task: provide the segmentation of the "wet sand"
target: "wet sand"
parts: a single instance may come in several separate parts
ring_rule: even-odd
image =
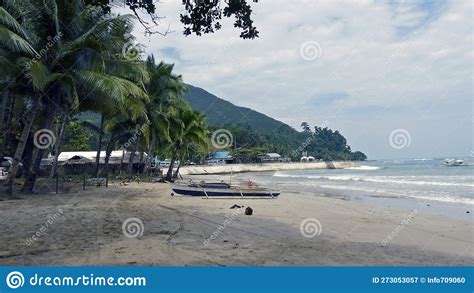
[[[473,223],[416,211],[376,207],[321,195],[310,196],[296,193],[285,192],[277,199],[208,199],[172,196],[168,185],[160,183],[133,183],[127,186],[112,185],[108,188],[89,187],[85,192],[35,195],[14,200],[0,201],[0,265],[162,265],[185,266],[193,265],[216,266],[294,265],[298,266],[317,265],[473,265]],[[133,222],[132,218],[139,219],[143,225],[137,224],[138,230],[123,231],[124,223]],[[246,206],[253,208],[254,214],[250,216],[243,214]],[[229,209],[234,204],[243,205],[243,208]]]

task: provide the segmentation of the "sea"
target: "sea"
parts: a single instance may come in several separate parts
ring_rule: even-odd
[[[263,185],[277,187],[283,191],[282,196],[291,196],[291,191],[295,191],[306,196],[328,196],[348,200],[359,201],[386,207],[395,207],[421,210],[436,214],[443,214],[456,218],[473,220],[474,196],[474,157],[463,158],[469,166],[448,167],[444,165],[444,158],[423,158],[392,160],[377,160],[361,162],[360,166],[343,169],[294,170],[286,171],[267,172],[260,174],[254,172],[252,179]]]

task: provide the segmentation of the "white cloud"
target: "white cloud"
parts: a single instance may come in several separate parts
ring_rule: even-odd
[[[255,40],[242,40],[238,38],[240,32],[234,29],[231,21],[225,21],[223,29],[212,35],[186,37],[182,35],[182,27],[178,16],[182,10],[181,1],[164,1],[159,4],[160,14],[166,16],[161,27],[169,27],[176,32],[164,37],[154,35],[148,39],[138,31],[137,36],[158,59],[176,63],[176,71],[183,75],[186,82],[199,86],[235,104],[250,107],[298,128],[302,120],[314,125],[326,121],[330,128],[340,129],[354,149],[360,149],[375,157],[432,156],[468,154],[472,147],[472,29],[472,3],[468,1],[452,1],[434,8],[410,1],[298,1],[277,0],[260,2],[254,5],[254,19],[262,37]],[[400,151],[391,148],[386,139],[393,129],[404,128],[411,132],[412,142],[410,148]],[[322,47],[321,57],[308,62],[300,57],[300,45],[307,41],[315,41]],[[323,105],[311,102],[315,96],[342,92],[348,96],[336,102]],[[174,48],[180,57],[164,55],[163,48]]]

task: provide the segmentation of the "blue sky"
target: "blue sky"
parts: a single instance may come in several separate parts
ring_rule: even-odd
[[[199,37],[182,35],[182,26],[179,22],[179,14],[182,10],[181,1],[163,1],[158,4],[159,13],[167,17],[161,23],[162,28],[170,27],[174,32],[165,37],[157,36],[145,37],[137,25],[137,37],[146,47],[146,53],[175,64],[176,71],[183,75],[186,82],[203,88],[233,103],[254,109],[284,122],[298,129],[303,120],[312,125],[324,125],[342,132],[354,150],[363,150],[371,158],[391,158],[469,156],[473,149],[472,115],[473,79],[473,34],[472,2],[460,0],[452,1],[344,1],[277,0],[254,3],[254,20],[260,31],[261,38],[254,40],[241,40],[230,22],[224,22],[224,28],[216,34]],[[390,134],[399,129],[408,131],[410,143],[404,148],[394,148],[389,141]]]

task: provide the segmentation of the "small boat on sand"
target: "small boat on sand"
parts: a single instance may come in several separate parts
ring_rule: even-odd
[[[177,194],[190,196],[213,197],[268,197],[273,198],[281,194],[277,191],[271,191],[261,188],[248,188],[242,189],[238,186],[233,186],[229,184],[223,182],[217,183],[192,183],[187,184],[171,184],[172,190]]]

